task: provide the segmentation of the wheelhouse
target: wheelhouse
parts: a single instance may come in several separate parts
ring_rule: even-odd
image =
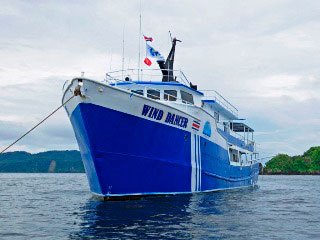
[[[201,106],[202,102],[203,93],[178,82],[163,82],[131,81],[126,82],[120,82],[113,85],[131,92],[134,94],[140,95],[151,99],[156,100],[163,101],[169,103],[185,104],[192,105]]]

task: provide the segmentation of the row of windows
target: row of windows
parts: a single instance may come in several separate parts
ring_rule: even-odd
[[[175,90],[164,90],[164,100],[169,101],[176,101],[177,99],[177,91]],[[181,90],[180,92],[181,94],[181,98],[183,103],[189,103],[194,104],[193,95],[184,91]],[[151,89],[148,89],[147,92],[147,97],[156,100],[160,100],[160,91],[155,90]],[[144,95],[144,91],[142,90],[131,90],[131,92],[141,95]]]

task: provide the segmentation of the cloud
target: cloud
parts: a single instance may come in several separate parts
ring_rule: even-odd
[[[319,112],[320,72],[319,68],[320,56],[320,18],[318,11],[320,3],[316,1],[230,1],[214,0],[186,1],[182,4],[178,0],[167,2],[142,0],[142,32],[155,38],[154,44],[164,56],[169,50],[168,29],[183,42],[177,45],[176,60],[176,68],[184,71],[188,78],[202,89],[216,89],[239,108],[240,113],[255,130],[261,151],[272,153],[283,152],[291,154],[301,153],[311,146],[320,144],[317,135],[319,131]],[[0,47],[0,146],[6,145],[40,120],[60,103],[62,94],[61,88],[65,80],[71,79],[84,71],[87,77],[102,80],[106,71],[121,68],[123,28],[125,44],[125,66],[133,68],[137,67],[139,19],[139,1],[47,1],[43,2],[3,1],[0,12],[0,26],[1,30]],[[53,149],[73,149],[77,147],[70,123],[64,111],[59,111],[54,117],[17,145],[15,149],[34,151]]]

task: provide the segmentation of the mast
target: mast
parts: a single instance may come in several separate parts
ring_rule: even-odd
[[[174,37],[172,40],[172,46],[169,54],[166,60],[167,61],[163,61],[159,60],[157,62],[161,70],[163,75],[162,82],[168,82],[175,81],[175,79],[173,75],[173,68],[175,52],[176,42],[182,42]]]
[[[125,24],[123,27],[123,32],[122,47],[122,80],[124,80],[123,76],[124,74],[124,58],[125,44],[125,39],[124,41],[125,37],[124,35],[125,33]]]
[[[141,0],[140,0],[140,4],[139,19],[139,38],[138,36],[139,42],[139,46],[138,61],[138,81],[140,80],[140,76],[141,64],[141,60],[140,62],[141,56]]]

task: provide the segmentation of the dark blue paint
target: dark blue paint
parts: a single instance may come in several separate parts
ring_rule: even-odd
[[[82,156],[91,189],[94,193],[106,195],[119,194],[129,194],[178,193],[191,192],[191,133],[187,131],[117,111],[91,104],[80,103],[72,114],[71,119]],[[228,177],[234,179],[247,177],[256,174],[253,178],[257,179],[257,166],[254,166],[254,172],[250,167],[242,168],[230,166],[227,151],[206,139],[200,138],[202,166],[202,191],[250,185],[251,180],[227,181]],[[225,180],[214,176],[223,176]],[[213,175],[204,174],[205,172],[212,173]]]

